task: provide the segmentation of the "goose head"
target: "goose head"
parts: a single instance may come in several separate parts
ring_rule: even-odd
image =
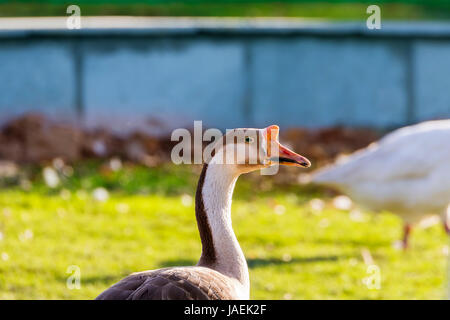
[[[309,160],[305,157],[294,152],[279,142],[279,127],[276,125],[272,125],[263,129],[249,128],[240,128],[229,131],[218,141],[214,148],[211,159],[208,163],[213,164],[221,164],[226,165],[227,169],[238,174],[246,173],[266,168],[277,165],[283,165],[307,168],[311,165]]]

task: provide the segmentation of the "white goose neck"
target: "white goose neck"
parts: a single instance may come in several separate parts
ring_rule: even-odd
[[[212,238],[216,259],[211,267],[220,272],[239,281],[246,290],[249,291],[249,277],[247,264],[232,227],[231,212],[232,196],[236,181],[239,174],[232,165],[209,164],[206,170],[202,191],[203,203],[209,225],[211,229]]]

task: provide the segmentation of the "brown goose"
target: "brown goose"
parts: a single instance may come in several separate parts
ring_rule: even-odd
[[[114,285],[99,295],[96,299],[111,300],[133,299],[142,300],[170,300],[174,299],[191,300],[216,299],[249,299],[249,275],[246,261],[232,228],[231,213],[231,205],[233,190],[237,179],[240,174],[274,166],[280,164],[302,167],[309,167],[310,163],[307,159],[289,150],[278,142],[278,126],[271,126],[264,129],[236,129],[221,138],[215,146],[211,159],[203,168],[199,181],[196,194],[196,217],[202,244],[202,253],[199,261],[196,266],[180,267],[174,267],[145,271],[132,274]],[[234,154],[240,155],[244,151],[245,161],[235,160]],[[228,139],[231,134],[239,138]]]

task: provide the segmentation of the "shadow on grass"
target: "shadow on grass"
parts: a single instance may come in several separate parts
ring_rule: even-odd
[[[252,258],[246,260],[250,269],[254,269],[264,267],[278,265],[301,264],[328,262],[339,261],[337,260],[349,258],[351,256],[326,255],[328,256],[295,257],[290,260],[286,261],[281,258],[269,258],[265,259],[257,258]],[[80,279],[83,284],[93,284],[110,285],[111,283],[115,283],[131,274],[133,271],[128,271],[121,274],[113,274],[89,276],[84,276]],[[177,259],[171,260],[162,261],[159,266],[161,268],[184,266],[194,266],[197,262],[197,261],[186,259]],[[66,283],[68,278],[66,277],[58,277],[58,281]],[[134,270],[137,271],[145,271],[143,270]]]
[[[273,258],[261,259],[259,258],[247,259],[247,262],[250,269],[276,265],[300,264],[315,263],[324,262],[337,261],[345,257],[341,256],[331,255],[329,256],[323,256],[301,257],[294,257],[287,261],[280,258]]]
[[[353,247],[357,249],[368,248],[370,249],[387,248],[391,247],[392,243],[391,239],[385,238],[387,239],[341,239],[337,240],[329,239],[315,239],[313,243],[319,244],[330,245],[349,246]]]
[[[287,261],[280,258],[269,258],[265,259],[257,258],[251,258],[247,259],[248,268],[252,269],[269,266],[277,265],[300,264],[314,263],[327,262],[337,261],[343,259],[350,258],[350,256],[344,256],[331,255],[327,256],[323,256],[301,257],[294,257]],[[161,268],[181,266],[193,266],[198,262],[193,260],[181,259],[174,260],[169,260],[161,262],[160,266]]]

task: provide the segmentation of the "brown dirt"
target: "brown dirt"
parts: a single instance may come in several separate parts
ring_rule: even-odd
[[[56,158],[61,158],[68,162],[72,162],[87,158],[104,158],[119,157],[123,159],[152,166],[164,161],[169,161],[172,147],[175,143],[170,141],[170,136],[155,137],[139,131],[130,134],[126,136],[118,136],[104,129],[90,130],[81,129],[72,125],[52,121],[41,114],[29,113],[8,122],[0,130],[0,159],[9,160],[20,163],[38,163]],[[380,137],[374,130],[365,129],[334,127],[335,128],[315,129],[292,128],[282,131],[281,141],[312,160],[316,167],[334,160],[337,156],[343,153],[349,153],[366,146]]]

